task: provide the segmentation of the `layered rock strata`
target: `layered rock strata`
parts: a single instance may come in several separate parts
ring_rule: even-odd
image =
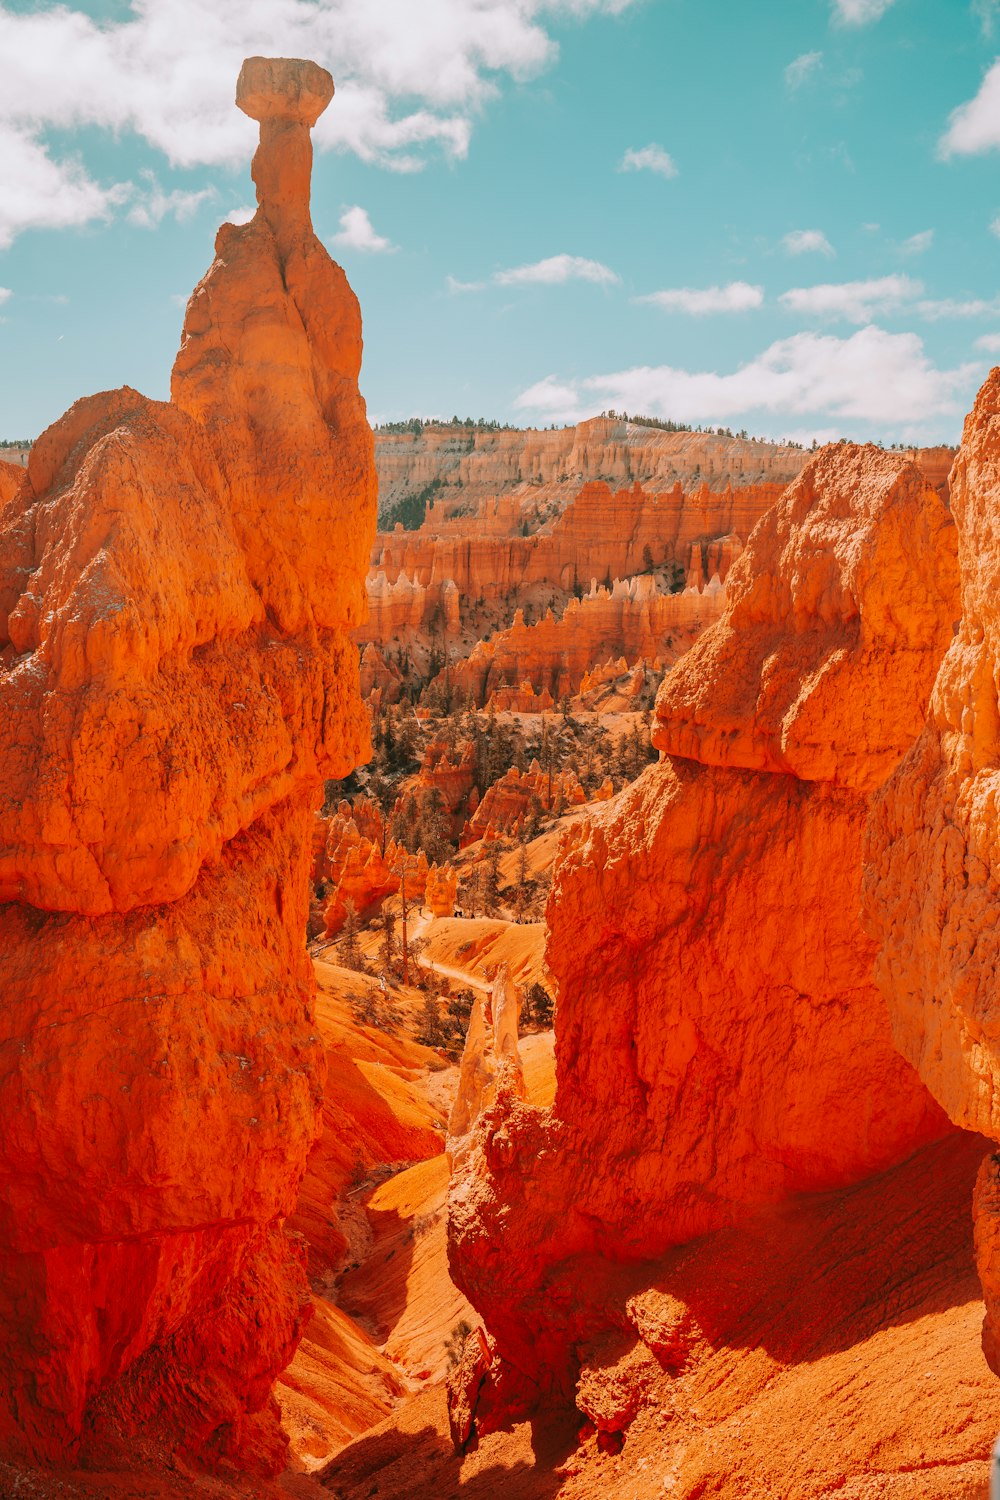
[[[578,692],[596,663],[623,656],[633,663],[641,659],[676,660],[707,627],[719,619],[727,606],[725,590],[716,574],[707,586],[691,586],[681,593],[663,593],[650,575],[615,581],[610,589],[594,585],[583,599],[572,598],[559,618],[550,610],[536,623],[528,626],[519,608],[510,626],[476,645],[467,657],[448,665],[447,688],[483,708],[495,694],[500,705],[506,689],[530,685],[534,694],[557,702]],[[446,680],[444,671],[433,681],[443,689]]]
[[[646,491],[639,484],[615,492],[603,482],[586,483],[554,523],[532,534],[497,537],[480,530],[477,517],[466,521],[464,532],[448,528],[440,536],[429,523],[417,531],[381,534],[374,549],[368,583],[370,620],[359,638],[384,643],[403,633],[434,628],[445,635],[457,631],[463,609],[524,594],[527,590],[545,587],[566,592],[660,568],[675,568],[699,588],[717,572],[722,582],[757,520],[778,500],[783,488],[776,484],[750,485],[713,492],[703,485],[686,494],[679,484],[665,494]]]
[[[0,698],[8,741],[0,772],[0,1006],[6,1019],[0,1049],[0,1322],[0,1448],[25,1459],[88,1462],[135,1444],[272,1473],[285,1453],[270,1384],[293,1350],[308,1302],[298,1251],[283,1232],[316,1130],[324,1068],[313,1021],[314,979],[304,947],[312,804],[322,779],[347,774],[368,745],[350,633],[364,617],[363,581],[376,509],[372,440],[357,385],[362,337],[357,300],[313,233],[309,213],[310,129],[333,95],[331,76],[312,62],[251,58],[242,68],[236,102],[262,125],[253,171],[259,208],[250,224],[221,226],[212,267],[189,301],[168,404],[125,388],[81,400],[33,445],[23,485],[0,513]]]
[[[615,1261],[644,1261],[794,1193],[841,1187],[882,1171],[949,1129],[948,1121],[894,1046],[882,1000],[870,977],[875,948],[860,928],[861,840],[871,797],[920,733],[933,678],[949,641],[957,606],[956,533],[946,506],[914,466],[872,447],[823,450],[756,529],[729,579],[727,611],[666,678],[658,703],[656,739],[664,758],[622,794],[569,832],[549,907],[548,966],[557,984],[557,1096],[549,1112],[509,1101],[484,1110],[453,1188],[450,1253],[456,1280],[481,1312],[499,1353],[484,1387],[485,1421],[548,1388],[569,1394],[576,1376],[574,1346],[598,1338],[609,1317],[603,1290]]]
[[[665,489],[677,482],[689,488],[700,480],[717,487],[768,482],[784,485],[796,477],[809,456],[800,448],[708,433],[672,433],[615,418],[597,417],[560,430],[478,430],[448,425],[429,425],[418,433],[378,433],[376,451],[382,507],[437,484],[436,505],[443,510],[452,494],[466,507],[492,499],[511,487],[525,485],[545,496],[574,493],[583,482],[603,480],[620,487],[636,482]]]

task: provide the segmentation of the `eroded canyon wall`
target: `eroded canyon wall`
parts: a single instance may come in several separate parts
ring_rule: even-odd
[[[801,448],[709,433],[670,432],[615,418],[597,417],[560,430],[478,430],[458,425],[426,425],[421,432],[377,433],[376,452],[380,486],[380,503],[383,508],[436,483],[435,506],[446,507],[453,498],[466,509],[518,485],[530,486],[542,496],[573,496],[583,483],[596,479],[619,487],[636,482],[664,490],[679,482],[688,488],[702,480],[714,487],[754,484],[765,481],[783,485],[795,478],[809,456]]]
[[[867,923],[879,946],[875,973],[889,1010],[894,1040],[955,1123],[1000,1141],[1000,1016],[995,999],[1000,963],[1000,840],[996,808],[1000,781],[1000,615],[998,589],[1000,582],[1000,370],[994,369],[965,423],[963,442],[950,479],[961,572],[961,604],[955,609],[954,634],[934,686],[926,728],[873,805],[867,837],[864,897]],[[984,1161],[976,1197],[977,1250],[987,1311],[983,1345],[993,1369],[1000,1370],[1000,1167],[995,1156]]]
[[[576,1343],[592,1342],[608,1321],[602,1289],[615,1262],[644,1260],[793,1193],[842,1186],[883,1170],[949,1129],[948,1120],[895,1047],[882,1000],[870,976],[876,948],[860,928],[862,837],[871,797],[916,739],[958,606],[955,530],[946,505],[913,464],[874,447],[824,449],[759,524],[729,578],[727,611],[666,677],[656,709],[662,762],[572,831],[564,845],[548,910],[547,964],[557,983],[557,1097],[550,1111],[534,1110],[500,1088],[453,1183],[450,1254],[456,1280],[483,1315],[500,1355],[487,1377],[488,1403],[508,1412],[532,1390],[573,1388]]]
[[[615,580],[611,589],[595,588],[581,600],[571,599],[559,619],[550,611],[532,625],[527,625],[519,609],[510,627],[477,644],[467,658],[447,667],[447,683],[481,708],[504,690],[530,684],[538,699],[534,709],[576,693],[594,667],[624,656],[631,665],[640,660],[672,662],[684,652],[707,626],[717,621],[725,608],[726,594],[716,574],[711,586],[700,589],[693,585],[680,594],[661,592],[652,576]],[[444,670],[436,680],[444,686]]]
[[[782,493],[781,485],[769,483],[712,491],[702,484],[685,492],[679,484],[663,494],[639,486],[614,491],[603,481],[586,483],[551,525],[527,535],[496,536],[480,529],[478,516],[439,530],[430,522],[417,531],[381,533],[373,550],[369,592],[377,596],[401,584],[410,598],[410,616],[419,613],[423,621],[443,604],[442,590],[453,584],[462,600],[470,603],[503,599],[542,584],[565,592],[673,564],[688,572],[725,575],[732,558],[722,539],[731,539],[737,553],[757,521]],[[378,640],[378,615],[374,614],[364,638]],[[420,610],[412,600],[414,590],[426,590]]]
[[[0,774],[0,1000],[5,1018],[0,1053],[0,1449],[31,1461],[91,1462],[124,1444],[273,1473],[285,1451],[270,1384],[295,1347],[308,1298],[298,1250],[283,1232],[316,1130],[324,1067],[313,1020],[314,976],[304,947],[313,801],[322,778],[347,774],[368,748],[351,630],[360,623],[376,499],[372,438],[357,385],[362,337],[357,300],[311,230],[311,127],[334,93],[329,73],[309,62],[252,58],[243,66],[236,102],[262,125],[253,171],[259,208],[250,224],[220,228],[214,264],[189,301],[168,404],[123,389],[81,400],[33,446],[24,483],[0,514],[0,698],[8,743]]]

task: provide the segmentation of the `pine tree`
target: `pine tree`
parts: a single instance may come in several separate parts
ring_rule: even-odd
[[[358,971],[364,971],[365,965],[358,938],[361,927],[360,919],[354,901],[349,899],[345,903],[345,917],[338,944],[339,954],[343,967]]]

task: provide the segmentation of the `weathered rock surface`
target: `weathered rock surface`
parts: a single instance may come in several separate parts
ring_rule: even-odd
[[[954,531],[945,504],[911,464],[875,450],[839,447],[820,454],[758,527],[731,577],[728,611],[666,678],[656,710],[664,760],[570,832],[549,906],[548,966],[557,984],[557,1097],[548,1113],[518,1103],[486,1108],[451,1195],[451,1256],[456,1279],[482,1314],[502,1357],[508,1413],[546,1386],[568,1392],[576,1379],[574,1347],[606,1328],[604,1286],[615,1262],[644,1260],[797,1192],[835,1189],[878,1173],[949,1129],[943,1114],[894,1047],[883,1003],[870,977],[875,948],[860,928],[861,842],[871,793],[916,738],[957,608]],[[873,699],[891,705],[895,719],[872,708]]]
[[[978,1333],[980,1306],[973,1262],[968,1201],[984,1140],[957,1132],[864,1183],[825,1194],[808,1194],[642,1267],[617,1267],[603,1290],[615,1324],[613,1334],[584,1347],[582,1398],[604,1420],[632,1418],[626,1430],[580,1431],[581,1419],[550,1408],[506,1430],[485,1432],[468,1396],[453,1403],[452,1417],[476,1426],[475,1438],[457,1453],[449,1437],[449,1414],[441,1392],[425,1395],[341,1453],[323,1475],[330,1492],[345,1500],[365,1500],[375,1486],[383,1500],[409,1500],[416,1496],[502,1493],[504,1500],[706,1500],[774,1500],[986,1500],[991,1445],[1000,1426],[1000,1386],[981,1358]],[[487,1382],[469,1354],[468,1387]]]
[[[439,527],[435,519],[413,532],[381,533],[374,549],[368,583],[370,618],[358,639],[380,643],[431,628],[454,635],[465,610],[485,602],[509,599],[543,586],[562,591],[588,589],[593,581],[625,579],[656,567],[676,567],[699,590],[717,572],[722,582],[757,520],[780,497],[782,486],[770,483],[712,492],[704,484],[686,494],[679,484],[665,494],[646,491],[638,484],[615,492],[604,482],[585,483],[562,514],[529,535],[519,526],[510,536],[495,536],[474,517]]]
[[[333,94],[330,75],[310,62],[250,59],[241,75],[237,102],[263,123],[254,169],[259,208],[251,224],[221,227],[213,266],[189,302],[169,403],[152,402],[127,388],[81,400],[33,445],[24,485],[0,512],[0,697],[7,737],[0,775],[0,1005],[6,1018],[0,1048],[0,1302],[0,1449],[29,1459],[92,1462],[135,1441],[264,1473],[280,1468],[285,1453],[270,1385],[292,1352],[307,1308],[299,1253],[282,1232],[316,1131],[324,1064],[313,1026],[314,979],[303,945],[311,845],[310,807],[322,778],[347,773],[367,744],[350,631],[359,622],[376,495],[371,436],[357,385],[361,348],[358,302],[311,230],[309,125]]]
[[[560,430],[478,430],[447,425],[425,427],[420,433],[379,433],[375,444],[382,507],[439,483],[434,508],[444,513],[452,496],[466,507],[494,499],[513,486],[530,485],[529,496],[573,495],[587,481],[606,481],[620,487],[635,482],[664,489],[679,482],[688,488],[699,479],[719,487],[770,482],[782,485],[794,479],[810,456],[801,449],[707,433],[672,433],[612,418],[597,417]]]
[[[463,829],[460,843],[464,846],[486,837],[518,833],[528,821],[533,810],[537,813],[554,810],[560,813],[569,807],[586,803],[586,793],[575,773],[568,769],[550,774],[543,772],[537,761],[533,761],[528,769],[522,773],[514,766],[489,787]]]
[[[894,1040],[954,1122],[1000,1140],[1000,1026],[996,1004],[1000,902],[1000,838],[997,825],[998,765],[1000,730],[997,678],[1000,667],[1000,612],[996,601],[1000,575],[1000,435],[1000,370],[991,372],[965,424],[964,439],[951,475],[951,501],[957,528],[962,602],[955,612],[956,630],[935,682],[926,729],[873,805],[866,847],[865,909],[869,928],[880,945],[875,974],[889,1008]],[[1000,1267],[995,1164],[985,1163],[977,1195],[977,1243],[987,1311],[983,1348],[999,1372]]]
[[[448,667],[449,687],[482,708],[496,695],[498,706],[504,703],[504,690],[528,684],[539,698],[559,700],[577,693],[593,668],[611,657],[625,656],[633,664],[642,658],[675,661],[726,609],[726,592],[716,573],[710,585],[675,594],[660,592],[653,577],[641,576],[615,581],[610,590],[596,584],[582,600],[572,598],[559,619],[550,611],[532,625],[526,624],[522,612],[517,609],[511,626],[478,643],[467,657]],[[443,672],[435,681],[443,686]]]
[[[24,473],[23,467],[0,459],[0,511],[8,500],[12,499],[19,487]]]

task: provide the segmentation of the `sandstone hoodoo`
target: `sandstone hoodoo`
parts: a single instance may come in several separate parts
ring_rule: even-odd
[[[860,927],[861,841],[871,796],[920,734],[929,694],[958,609],[955,529],[946,505],[914,465],[876,449],[845,446],[822,451],[757,527],[729,579],[727,611],[669,674],[658,698],[656,739],[663,758],[620,796],[576,825],[563,846],[548,914],[547,964],[557,983],[556,1100],[549,1110],[533,1109],[501,1086],[466,1149],[452,1188],[450,1252],[457,1281],[483,1316],[496,1355],[480,1397],[482,1430],[550,1393],[572,1394],[586,1349],[600,1366],[599,1344],[628,1322],[610,1287],[621,1263],[650,1263],[678,1244],[739,1221],[796,1192],[836,1189],[882,1172],[950,1129],[947,1119],[894,1046],[884,1004],[870,977],[875,948]],[[619,1432],[631,1419],[627,1413],[608,1421]]]
[[[213,265],[189,301],[168,404],[122,389],[83,399],[36,441],[21,485],[0,510],[0,702],[8,736],[0,774],[0,993],[6,1028],[0,1055],[0,1307],[0,1452],[30,1460],[93,1463],[140,1445],[260,1472],[278,1472],[286,1451],[270,1386],[298,1339],[307,1302],[300,1252],[283,1232],[316,1133],[325,1067],[313,1019],[314,975],[304,947],[313,806],[322,779],[347,775],[369,748],[351,632],[364,616],[364,576],[376,518],[373,443],[357,384],[362,335],[357,300],[311,229],[311,127],[334,93],[330,74],[310,61],[250,58],[240,74],[237,103],[262,126],[253,172],[259,206],[250,224],[221,226]]]

